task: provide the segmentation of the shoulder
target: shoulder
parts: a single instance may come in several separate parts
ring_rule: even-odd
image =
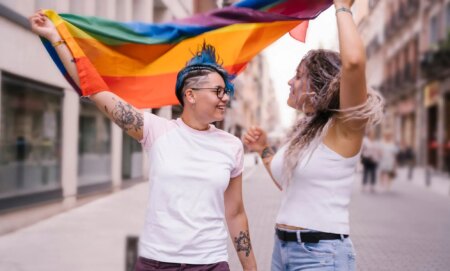
[[[239,138],[234,135],[222,130],[218,129],[215,133],[216,137],[215,140],[217,140],[222,143],[218,143],[218,144],[222,144],[225,150],[226,149],[231,150],[235,155],[240,156],[238,155],[243,155],[244,151],[244,147],[242,142]]]
[[[223,130],[216,128],[215,127],[216,131],[216,135],[221,138],[227,142],[242,146],[242,142],[239,138],[232,134]]]

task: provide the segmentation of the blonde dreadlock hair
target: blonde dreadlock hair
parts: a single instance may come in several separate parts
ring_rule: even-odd
[[[283,185],[287,185],[291,180],[295,167],[304,159],[310,156],[322,141],[328,130],[333,123],[335,118],[339,118],[344,122],[352,120],[367,120],[367,125],[375,125],[381,121],[384,101],[380,94],[372,90],[368,90],[366,103],[350,108],[344,109],[340,109],[339,99],[341,72],[341,60],[339,54],[336,52],[321,49],[309,51],[301,61],[300,66],[303,65],[305,73],[308,92],[315,94],[308,96],[308,102],[315,111],[307,114],[296,122],[286,139],[288,145],[284,159],[284,171]]]

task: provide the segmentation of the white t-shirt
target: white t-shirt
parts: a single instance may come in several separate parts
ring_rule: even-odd
[[[349,234],[349,214],[348,207],[350,200],[356,165],[359,160],[360,153],[350,158],[345,158],[329,148],[325,144],[321,143],[310,155],[305,155],[305,157],[297,166],[294,170],[292,178],[289,184],[283,189],[281,205],[276,220],[277,223],[325,232],[341,234]],[[271,165],[272,174],[279,184],[283,177],[284,154],[287,148],[285,144],[276,154],[273,158]]]
[[[150,167],[149,172],[150,189],[144,229],[139,241],[139,255],[146,258],[166,262],[196,264],[209,264],[228,260],[227,247],[227,240],[228,236],[225,225],[224,204],[224,193],[229,184],[230,178],[239,176],[243,170],[243,146],[239,139],[211,125],[207,131],[198,131],[187,126],[180,118],[176,120],[168,120],[149,113],[144,113],[144,134],[141,143],[148,154]]]

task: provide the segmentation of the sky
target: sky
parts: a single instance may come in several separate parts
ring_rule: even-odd
[[[287,34],[267,48],[263,52],[269,63],[269,72],[272,78],[276,94],[280,107],[281,128],[287,128],[291,126],[295,116],[295,110],[287,106],[286,102],[289,95],[289,87],[286,83],[294,76],[296,68],[303,56],[309,49],[322,48],[338,50],[337,29],[333,5],[315,19],[310,21],[308,29],[305,44],[294,39]]]

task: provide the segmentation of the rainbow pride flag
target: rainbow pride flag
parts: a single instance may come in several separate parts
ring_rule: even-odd
[[[204,41],[215,46],[225,68],[231,73],[237,74],[243,70],[248,62],[263,49],[286,33],[294,29],[295,37],[301,41],[305,38],[308,20],[313,19],[332,4],[332,0],[243,0],[232,6],[168,23],[152,24],[135,22],[123,23],[95,17],[87,17],[70,14],[58,14],[51,10],[46,10],[45,13],[54,24],[74,56],[80,80],[80,87],[76,86],[65,69],[51,44],[47,40],[42,39],[45,47],[62,73],[80,95],[90,95],[103,90],[110,90],[138,108],[153,108],[169,105],[179,104],[175,94],[176,74],[186,63],[197,49]]]

